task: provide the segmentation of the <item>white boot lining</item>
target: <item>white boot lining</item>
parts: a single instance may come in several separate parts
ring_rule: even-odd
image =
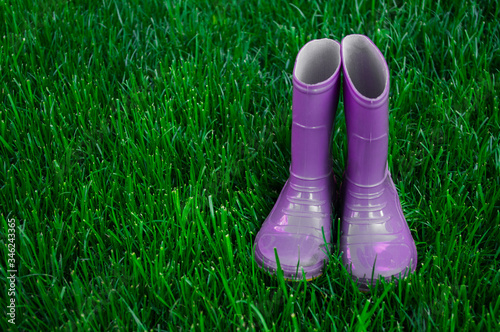
[[[322,39],[307,43],[299,53],[296,63],[295,72],[297,79],[306,84],[318,84],[328,79],[333,75],[340,64],[340,59],[339,44],[330,39]]]
[[[343,41],[342,45],[343,61],[349,77],[357,91],[366,97],[374,99],[381,95],[386,86],[388,73],[385,69],[385,65],[377,49],[366,37],[354,35],[352,36],[347,36]]]

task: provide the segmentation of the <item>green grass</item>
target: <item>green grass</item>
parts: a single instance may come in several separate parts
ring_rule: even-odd
[[[1,253],[0,278],[6,285],[7,219],[17,220],[17,326],[6,323],[8,294],[2,289],[0,330],[226,330],[240,329],[349,330],[498,330],[500,326],[500,129],[498,112],[500,108],[500,4],[496,1],[334,1],[295,2],[257,1],[19,1],[2,0],[0,6],[0,154]],[[419,253],[418,272],[396,285],[383,283],[366,293],[360,293],[339,261],[337,218],[331,261],[324,275],[313,282],[288,283],[259,270],[251,257],[253,240],[289,174],[292,93],[291,74],[298,49],[311,39],[327,37],[339,40],[350,33],[364,33],[374,40],[388,61],[391,75],[389,164]],[[337,114],[333,145],[334,170],[341,179],[346,155],[345,120],[341,101]]]

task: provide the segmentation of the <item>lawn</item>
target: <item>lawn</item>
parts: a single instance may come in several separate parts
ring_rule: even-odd
[[[0,251],[1,307],[0,330],[247,330],[483,330],[500,330],[500,33],[500,4],[496,1],[296,1],[114,1],[0,0]],[[338,40],[353,32],[368,35],[385,55],[391,73],[389,164],[419,254],[417,272],[399,283],[381,283],[366,292],[360,292],[341,263],[339,249],[339,215],[334,215],[333,253],[324,275],[311,282],[289,282],[261,271],[253,261],[253,241],[289,174],[293,65],[299,48],[311,39],[327,37]],[[334,171],[340,184],[346,161],[346,132],[342,98],[338,108],[332,144]],[[8,302],[15,299],[15,325],[8,323]],[[15,267],[15,297],[8,293],[9,277]]]

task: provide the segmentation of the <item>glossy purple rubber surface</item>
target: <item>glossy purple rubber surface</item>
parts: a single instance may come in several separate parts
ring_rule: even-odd
[[[293,72],[293,97],[290,177],[285,184],[272,210],[264,222],[255,239],[255,259],[259,267],[274,273],[278,269],[275,254],[276,249],[285,278],[291,279],[314,278],[321,274],[328,257],[332,223],[331,216],[335,187],[331,166],[330,145],[332,128],[338,103],[340,66],[340,43],[329,39],[311,40],[298,53]]]
[[[368,37],[360,35],[349,35],[342,40],[342,50],[343,88],[348,144],[347,168],[345,172],[341,191],[343,200],[341,247],[343,263],[361,285],[374,284],[379,275],[388,281],[395,277],[405,276],[416,269],[417,255],[415,244],[404,216],[396,189],[387,166],[388,140],[388,114],[389,70],[383,55]]]

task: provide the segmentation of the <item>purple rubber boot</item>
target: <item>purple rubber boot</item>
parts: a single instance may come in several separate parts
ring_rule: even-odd
[[[417,255],[415,244],[403,214],[398,195],[387,165],[388,143],[388,112],[389,72],[387,64],[381,52],[368,37],[361,35],[350,35],[343,38],[341,47],[344,82],[343,87],[348,144],[347,166],[342,187],[343,204],[341,246],[343,263],[361,287],[375,283],[379,275],[389,281],[393,278],[403,277],[416,269]]]
[[[293,75],[293,97],[290,177],[285,184],[274,207],[264,222],[255,240],[255,259],[258,266],[275,274],[277,267],[277,261],[275,257],[275,248],[286,279],[312,279],[321,275],[328,260],[329,245],[331,240],[331,221],[332,204],[335,186],[331,165],[330,146],[332,128],[339,97],[340,57],[340,44],[336,41],[327,39],[309,41],[299,52],[296,59]]]

